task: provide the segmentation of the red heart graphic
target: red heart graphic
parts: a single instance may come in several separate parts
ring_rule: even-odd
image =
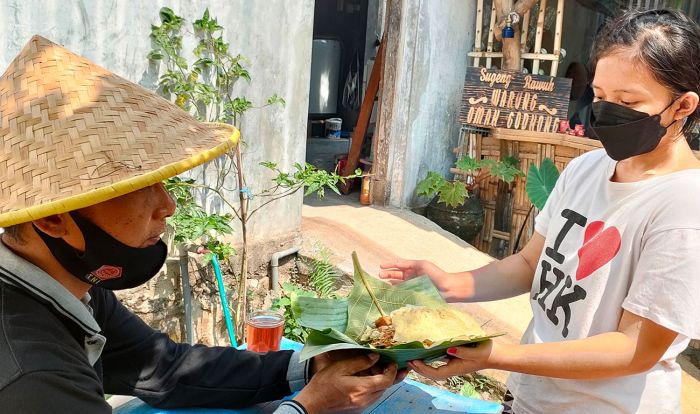
[[[621,244],[621,237],[617,228],[613,226],[603,230],[605,223],[601,221],[594,221],[587,226],[585,232],[583,246],[578,250],[579,264],[576,273],[576,279],[579,280],[585,278],[604,265],[613,259],[619,251]]]

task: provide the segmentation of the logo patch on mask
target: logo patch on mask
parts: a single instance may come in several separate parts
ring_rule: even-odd
[[[120,267],[107,265],[103,265],[98,269],[90,273],[94,276],[101,281],[118,278],[122,277],[122,268]]]

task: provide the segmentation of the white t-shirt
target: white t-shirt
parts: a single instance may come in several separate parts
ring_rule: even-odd
[[[568,380],[512,373],[507,385],[515,397],[514,412],[519,414],[550,413],[680,413],[681,372],[675,358],[687,345],[690,338],[700,338],[700,169],[685,170],[633,183],[610,182],[616,163],[602,150],[596,150],[573,160],[562,174],[535,225],[536,231],[546,237],[545,246],[534,277],[530,298],[534,316],[523,338],[523,343],[537,343],[579,339],[617,330],[623,309],[653,321],[680,334],[659,362],[646,373],[603,380]]]

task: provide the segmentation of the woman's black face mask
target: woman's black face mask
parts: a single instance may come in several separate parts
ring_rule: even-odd
[[[58,262],[69,272],[84,282],[111,290],[117,290],[133,288],[146,282],[158,273],[167,258],[167,245],[160,239],[155,245],[143,248],[133,248],[120,242],[91,222],[75,212],[70,212],[71,216],[81,231],[85,241],[85,253],[80,253],[61,238],[51,237],[35,227],[36,231],[42,239]]]
[[[656,115],[651,115],[617,104],[605,101],[598,101],[591,104],[590,128],[591,136],[600,140],[608,155],[613,159],[618,161],[653,151],[658,145],[662,137],[666,134],[668,126],[661,125],[661,116],[675,101],[671,102],[666,108]]]

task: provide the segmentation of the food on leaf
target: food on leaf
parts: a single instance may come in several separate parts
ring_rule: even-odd
[[[409,306],[392,311],[389,319],[392,324],[379,324],[384,318],[377,320],[376,327],[367,327],[359,342],[378,348],[387,348],[396,345],[418,341],[429,347],[435,343],[439,343],[456,339],[469,339],[487,336],[486,334],[472,317],[460,310],[450,307],[437,308],[422,306]]]

